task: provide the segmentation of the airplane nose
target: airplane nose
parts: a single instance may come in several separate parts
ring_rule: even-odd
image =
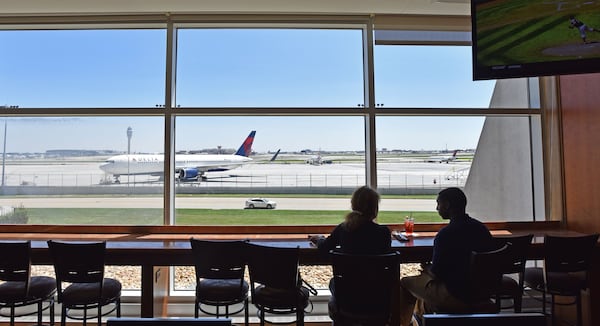
[[[99,167],[102,170],[106,172],[110,172],[111,168],[111,163],[101,163]]]

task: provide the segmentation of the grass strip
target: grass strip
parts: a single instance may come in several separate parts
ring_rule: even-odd
[[[311,225],[338,224],[343,220],[348,211],[325,210],[290,210],[208,209],[176,209],[176,224],[181,225]],[[67,225],[71,224],[86,225],[162,225],[163,218],[161,209],[139,208],[29,208],[27,212],[29,224],[60,225]],[[412,213],[416,223],[439,223],[443,221],[436,212],[380,211],[378,218],[379,223],[403,223],[405,217]]]

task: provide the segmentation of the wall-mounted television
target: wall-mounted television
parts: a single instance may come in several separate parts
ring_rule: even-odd
[[[596,0],[471,0],[473,65],[473,80],[479,80],[600,72],[600,1]]]

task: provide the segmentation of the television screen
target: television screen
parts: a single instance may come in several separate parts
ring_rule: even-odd
[[[473,60],[473,79],[478,80],[570,74],[600,72],[600,1],[594,0],[479,0],[472,0],[471,5]]]

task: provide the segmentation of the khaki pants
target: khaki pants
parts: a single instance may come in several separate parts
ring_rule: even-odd
[[[444,283],[433,278],[430,274],[422,273],[421,275],[402,278],[400,282],[399,304],[400,324],[406,326],[410,325],[413,312],[420,316],[426,313],[431,313],[435,312],[442,313],[448,313],[467,309],[469,307],[464,302],[453,296],[449,293]]]

